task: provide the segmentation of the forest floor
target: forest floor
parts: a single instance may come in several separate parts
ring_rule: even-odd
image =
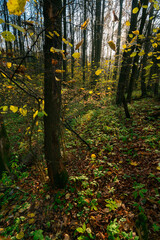
[[[8,238],[6,239],[30,239],[39,240],[60,239],[64,240],[81,239],[103,239],[116,240],[121,239],[160,240],[160,189],[159,185],[160,179],[160,104],[151,98],[133,101],[129,106],[131,115],[131,119],[125,119],[123,108],[118,108],[104,99],[96,101],[92,96],[86,100],[82,99],[79,101],[74,100],[74,104],[70,103],[67,107],[67,120],[70,125],[90,146],[92,150],[88,150],[86,145],[72,132],[68,130],[64,130],[65,162],[69,175],[69,182],[64,190],[56,189],[51,189],[46,182],[42,181],[42,174],[40,170],[36,165],[26,168],[20,168],[18,163],[13,166],[17,179],[12,179],[5,173],[2,179],[0,189],[0,235]]]

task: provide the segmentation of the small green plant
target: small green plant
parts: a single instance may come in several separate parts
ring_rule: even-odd
[[[107,204],[106,205],[107,209],[108,207],[110,212],[111,211],[113,210],[113,211],[117,209],[118,207],[117,203],[115,203],[117,202],[112,199],[108,199],[106,200],[105,200]]]
[[[139,196],[142,198],[144,198],[144,195],[147,191],[148,190],[144,188],[145,186],[145,184],[143,184],[135,182],[133,187],[135,190],[133,193],[133,195],[135,199]]]
[[[108,240],[119,240],[123,239],[128,240],[137,240],[140,238],[137,236],[133,236],[133,232],[132,231],[129,233],[122,231],[121,233],[120,229],[120,225],[117,221],[117,218],[115,218],[113,222],[112,220],[108,226],[107,225]]]
[[[119,237],[120,230],[119,229],[120,225],[118,223],[116,217],[113,222],[112,220],[109,225],[107,227],[107,231],[109,238],[107,239],[112,240],[117,239],[117,240],[121,239]]]
[[[44,240],[43,231],[44,230],[38,229],[40,230],[36,230],[30,234],[33,236],[33,240]]]
[[[77,240],[85,240],[94,239],[93,234],[92,236],[92,232],[90,228],[87,228],[85,223],[83,223],[82,227],[78,227],[75,231],[75,236],[77,233],[82,235],[78,237]]]
[[[97,200],[98,199],[92,199],[89,205],[91,206],[91,210],[93,210],[97,211],[98,210],[97,205],[98,205]]]
[[[154,222],[153,227],[154,232],[156,232],[160,231],[160,226],[155,223]]]

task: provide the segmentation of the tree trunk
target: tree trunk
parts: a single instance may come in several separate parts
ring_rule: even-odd
[[[61,69],[63,64],[62,55],[60,52],[58,54],[57,52],[53,53],[49,50],[53,47],[57,49],[61,49],[62,45],[60,37],[54,35],[53,39],[47,38],[48,32],[55,31],[61,35],[61,11],[62,7],[61,0],[44,0],[44,10],[43,8],[44,16],[45,34],[44,57],[44,89],[45,107],[45,111],[48,115],[44,117],[44,130],[45,138],[44,136],[45,148],[45,156],[47,164],[48,169],[48,173],[50,180],[51,184],[56,187],[64,187],[67,181],[68,177],[67,173],[63,166],[60,148],[60,122],[61,100],[61,81],[57,80],[61,78],[61,73],[56,73],[56,69]],[[52,65],[52,59],[58,64]]]
[[[120,8],[119,15],[118,30],[117,38],[116,47],[116,51],[115,64],[113,78],[113,80],[116,80],[118,71],[119,61],[120,46],[121,38],[121,28],[122,16],[123,0],[120,0]]]
[[[64,7],[63,14],[63,36],[66,40],[66,0],[63,0],[63,9]],[[66,80],[67,71],[66,73],[67,70],[67,64],[66,60],[63,60],[63,71],[64,69],[63,77],[63,81],[67,81]],[[67,46],[63,41],[63,49],[65,54],[66,54]]]
[[[116,100],[116,104],[119,105],[123,103],[124,96],[124,92],[126,85],[127,80],[130,73],[130,64],[132,63],[132,59],[130,57],[131,52],[124,51],[122,60],[122,64],[119,78],[117,91]],[[138,13],[137,14],[133,14],[133,9],[138,6],[138,0],[134,0],[132,1],[131,18],[131,23],[127,39],[127,40],[131,41],[129,39],[129,34],[133,32],[132,31],[136,30],[137,23],[137,19]]]
[[[139,58],[140,58],[138,54],[134,57],[132,71],[129,83],[127,99],[128,102],[131,102],[132,93],[133,89],[134,82],[138,77],[138,66]],[[144,27],[147,15],[147,9],[145,8],[143,8],[142,16],[141,18],[141,22],[139,32],[140,36],[143,32]],[[139,45],[143,45],[141,43],[141,41],[138,37],[136,50],[138,53],[139,49]],[[146,0],[143,2],[145,3],[143,4],[148,6],[148,2],[150,1]],[[145,53],[146,55],[146,52]]]

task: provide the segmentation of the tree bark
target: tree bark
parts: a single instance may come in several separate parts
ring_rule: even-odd
[[[48,38],[47,35],[49,31],[51,32],[55,31],[61,35],[61,13],[62,5],[61,0],[44,0],[44,10],[43,8],[44,16],[44,24],[46,29],[45,34],[44,57],[44,89],[45,107],[45,111],[48,115],[44,117],[44,130],[45,138],[44,136],[45,150],[45,156],[47,164],[50,181],[53,186],[63,188],[66,184],[68,177],[67,172],[64,168],[62,160],[60,144],[60,123],[61,101],[61,81],[59,81],[61,77],[61,73],[56,73],[56,69],[61,69],[63,64],[62,55],[60,52],[58,54],[57,52],[53,53],[49,50],[53,47],[57,49],[61,49],[62,45],[61,38],[55,34],[53,39]],[[52,65],[52,59],[54,59],[56,64]]]
[[[121,105],[123,102],[124,96],[124,92],[126,85],[127,80],[130,73],[130,64],[132,63],[132,59],[130,57],[131,52],[124,51],[122,60],[122,64],[119,78],[117,92],[116,99],[116,103],[117,105]],[[133,14],[133,9],[138,6],[138,0],[134,0],[132,1],[131,18],[131,23],[128,35],[127,40],[129,40],[129,34],[133,32],[132,31],[136,30],[137,23],[137,19],[138,13],[137,14]]]

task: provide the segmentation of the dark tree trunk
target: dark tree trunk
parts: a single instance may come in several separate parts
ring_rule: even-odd
[[[129,83],[127,99],[128,102],[131,102],[132,93],[133,89],[134,82],[138,77],[138,66],[139,58],[140,58],[138,54],[134,57],[132,71]],[[140,27],[139,32],[140,36],[143,32],[144,27],[147,15],[147,9],[145,8],[143,8],[143,12],[142,14]],[[138,37],[136,51],[138,51],[139,47],[140,44],[141,46],[141,41]],[[148,2],[150,1],[146,0],[143,2],[145,3],[143,4],[148,6]]]
[[[45,135],[44,139],[45,145],[45,157],[47,162],[48,170],[48,174],[52,185],[58,187],[64,187],[67,181],[68,176],[66,171],[63,166],[60,148],[60,122],[61,100],[61,81],[57,81],[56,78],[61,79],[61,73],[56,73],[56,69],[62,69],[62,57],[61,53],[53,53],[49,50],[53,47],[57,49],[61,49],[62,45],[60,37],[54,36],[53,40],[46,36],[50,30],[50,32],[56,31],[61,35],[61,11],[62,7],[61,0],[44,0],[44,24],[46,29],[44,51],[44,89],[45,107],[45,111],[48,115],[44,117],[44,129]],[[52,59],[58,60],[58,64],[52,66]]]
[[[132,63],[132,59],[130,57],[131,52],[124,51],[122,60],[122,64],[119,78],[117,92],[116,99],[116,103],[117,105],[121,105],[123,102],[124,96],[124,92],[126,85],[126,83],[130,73],[130,64]],[[126,40],[129,40],[129,34],[133,32],[132,31],[136,30],[137,23],[137,19],[138,13],[137,14],[133,14],[133,9],[138,6],[138,0],[134,0],[132,1],[131,18],[131,23],[128,35],[128,39]]]
[[[149,18],[150,19],[147,27],[147,39],[144,46],[145,55],[143,57],[141,63],[142,67],[141,80],[141,96],[144,97],[147,95],[147,89],[145,81],[146,79],[146,71],[145,67],[147,66],[147,60],[148,56],[147,55],[149,52],[150,47],[151,43],[150,42],[151,31],[152,21],[153,11],[154,7],[153,9],[153,4],[152,4],[150,13]]]
[[[99,78],[95,73],[95,71],[99,68],[100,64],[101,48],[101,16],[101,0],[96,0],[96,14],[95,19],[94,32],[94,36],[93,45],[94,43],[93,50],[93,57],[92,70],[92,74],[91,85],[94,87],[96,84],[97,79]]]

